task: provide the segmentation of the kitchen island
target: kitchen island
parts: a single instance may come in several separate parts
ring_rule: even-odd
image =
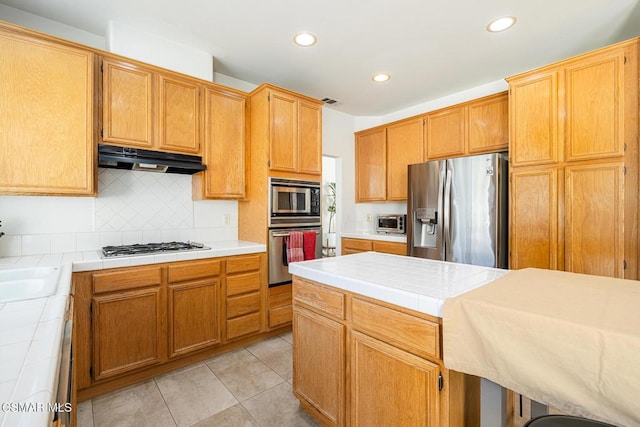
[[[446,299],[485,285],[507,274],[504,270],[368,252],[347,256],[290,264],[290,272],[294,275],[293,290],[294,311],[293,318],[294,349],[293,388],[303,407],[324,425],[353,425],[379,425],[476,426],[480,424],[480,379],[446,369],[442,360],[442,307]]]

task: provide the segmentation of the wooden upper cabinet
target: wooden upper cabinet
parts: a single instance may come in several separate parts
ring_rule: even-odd
[[[565,76],[566,122],[566,161],[624,156],[625,109],[624,105],[625,93],[625,51],[623,47],[613,50],[608,50],[599,54],[566,65],[564,69]]]
[[[355,143],[356,183],[356,202],[381,201],[386,200],[386,128],[380,128],[369,132],[356,134]]]
[[[321,171],[321,105],[306,101],[291,94],[271,89],[269,93],[270,122],[269,153],[269,166],[271,170],[319,175]]]
[[[193,179],[194,189],[194,198],[213,199],[239,199],[244,198],[246,193],[245,174],[246,139],[246,123],[245,114],[247,103],[246,96],[232,92],[210,87],[204,87],[203,161],[207,166],[207,170],[194,175]]]
[[[428,114],[426,117],[425,136],[426,148],[426,159],[428,160],[458,156],[465,154],[467,135],[467,107],[455,107],[445,109],[435,113]]]
[[[408,183],[407,172],[407,168],[409,164],[419,163],[423,161],[423,134],[423,117],[418,117],[411,120],[398,123],[387,127],[386,132],[387,180],[387,192],[386,199],[392,201],[403,201],[407,199],[407,189]]]
[[[191,80],[181,79],[159,75],[159,135],[158,149],[163,150],[194,154],[200,154],[199,128],[200,118],[199,85]]]
[[[15,194],[95,195],[95,153],[93,129],[94,77],[94,56],[91,52],[40,39],[0,30],[0,50],[2,58],[0,62],[0,117],[0,194]]]
[[[557,270],[559,253],[558,242],[558,176],[560,172],[557,168],[551,167],[539,170],[528,169],[512,171],[509,191],[510,195],[510,243],[510,269],[518,269],[531,267]]]
[[[103,80],[103,119],[102,138],[104,142],[151,149],[153,145],[154,133],[154,76],[152,72],[143,68],[117,61],[104,59],[102,64]]]
[[[298,172],[310,174],[320,174],[322,169],[321,118],[322,106],[300,100],[298,104]]]
[[[200,138],[200,85],[196,79],[182,78],[169,72],[164,73],[133,63],[125,62],[116,58],[105,57],[102,61],[103,85],[102,143],[109,144],[195,155],[201,155]]]
[[[565,171],[565,214],[566,218],[565,233],[565,257],[566,271],[588,274],[624,278],[624,162],[609,163],[574,166],[567,167]]]
[[[508,134],[508,96],[506,92],[468,105],[468,152],[472,154],[491,152],[504,151],[508,150],[509,135]]]
[[[555,69],[509,80],[510,90],[509,106],[510,116],[510,161],[512,166],[516,166],[540,164],[551,164],[558,161],[559,132],[558,127],[558,73]]]
[[[270,169],[277,170],[295,172],[297,167],[298,143],[297,138],[298,132],[297,108],[298,104],[296,98],[287,94],[272,90],[269,95],[270,115]]]

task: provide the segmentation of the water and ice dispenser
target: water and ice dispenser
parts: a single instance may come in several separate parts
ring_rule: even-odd
[[[438,212],[432,208],[415,208],[413,214],[413,237],[414,247],[433,248],[437,248]]]

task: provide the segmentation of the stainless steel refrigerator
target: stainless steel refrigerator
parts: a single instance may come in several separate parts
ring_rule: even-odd
[[[508,157],[506,152],[448,159],[408,165],[408,222],[407,235],[408,255],[417,257],[502,268],[508,268],[508,192]]]

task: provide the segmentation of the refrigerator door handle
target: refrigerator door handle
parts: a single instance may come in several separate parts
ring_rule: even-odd
[[[451,238],[450,233],[451,189],[452,173],[449,166],[449,160],[445,161],[446,174],[444,188],[444,192],[443,209],[444,213],[443,218],[444,249],[443,251],[444,255],[443,260],[449,260],[451,256]]]

